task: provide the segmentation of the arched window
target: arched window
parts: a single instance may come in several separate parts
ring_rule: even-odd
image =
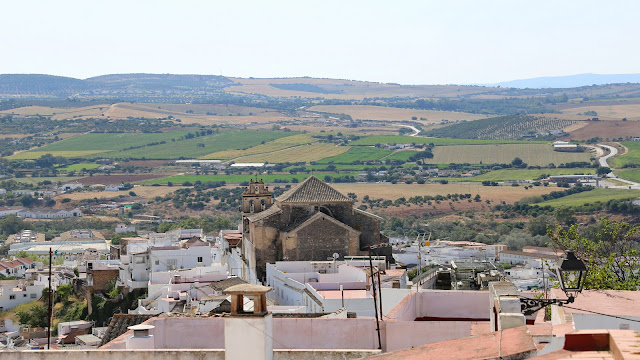
[[[250,212],[254,212],[254,201],[252,200],[251,199],[249,203],[250,205]]]

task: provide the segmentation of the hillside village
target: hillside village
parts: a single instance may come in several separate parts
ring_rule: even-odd
[[[29,230],[8,237],[8,258],[0,263],[1,274],[0,309],[6,312],[37,300],[46,301],[49,285],[55,295],[71,291],[78,300],[84,319],[65,321],[58,319],[48,343],[46,326],[25,328],[13,317],[2,318],[2,342],[5,350],[23,350],[48,346],[84,349],[170,349],[190,347],[204,349],[212,356],[220,356],[219,347],[246,354],[252,353],[230,347],[226,326],[239,326],[247,317],[271,330],[257,331],[253,328],[242,329],[243,336],[272,349],[274,356],[289,348],[300,352],[329,351],[351,358],[383,352],[393,354],[411,346],[413,352],[459,349],[471,335],[480,341],[496,331],[517,342],[508,347],[508,355],[519,358],[556,351],[556,339],[582,341],[567,328],[587,335],[595,322],[612,329],[639,329],[632,320],[640,315],[635,305],[638,291],[585,290],[574,300],[579,312],[555,305],[531,314],[521,314],[519,298],[538,298],[541,293],[558,300],[565,295],[556,287],[560,279],[553,267],[566,255],[562,249],[528,246],[513,252],[504,245],[425,238],[425,233],[413,239],[386,237],[380,233],[380,217],[352,207],[355,202],[316,177],[310,177],[276,198],[260,179],[251,179],[241,196],[242,221],[238,227],[207,233],[201,229],[180,228],[162,233],[137,231],[135,225],[119,224],[112,231],[123,235],[117,245],[105,239],[101,231],[74,229],[45,242],[43,235]],[[176,327],[188,327],[189,346],[159,335]],[[611,342],[623,342],[628,330],[605,331]],[[615,299],[615,304],[602,306],[603,296]],[[356,338],[351,334],[358,329],[370,329]],[[17,313],[20,320],[35,308]],[[314,336],[303,336],[310,328],[317,329]],[[213,331],[214,337],[202,336]]]
[[[620,0],[602,1],[346,1],[90,1],[2,1],[0,76],[0,360],[353,360],[501,360],[640,359],[640,49],[629,40],[636,31],[640,2]]]

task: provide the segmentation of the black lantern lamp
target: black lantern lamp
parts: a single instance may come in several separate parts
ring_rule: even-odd
[[[561,288],[570,299],[575,298],[582,290],[587,271],[587,269],[584,263],[576,257],[573,251],[567,251],[566,256],[562,257],[557,263],[556,272],[557,276],[560,281]]]
[[[573,251],[568,250],[564,256],[557,261],[556,268],[556,273],[560,283],[560,287],[567,296],[567,299],[536,299],[520,297],[521,305],[521,311],[526,315],[531,315],[544,307],[554,304],[560,306],[574,302],[575,298],[582,290],[587,273],[587,269],[584,263],[576,257]]]

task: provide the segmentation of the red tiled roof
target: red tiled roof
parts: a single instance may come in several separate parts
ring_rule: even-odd
[[[434,343],[403,350],[395,351],[369,358],[378,360],[387,359],[391,360],[402,359],[414,360],[431,359],[445,360],[478,359],[517,358],[526,358],[536,354],[536,348],[532,336],[530,335],[526,326],[522,326],[501,331],[488,333],[478,336],[458,339]]]
[[[4,266],[6,268],[13,268],[25,265],[16,260],[11,260],[13,261],[0,261],[0,265]]]
[[[352,199],[342,194],[321,180],[314,176],[310,176],[301,183],[276,198],[276,202],[287,203],[299,203],[332,202],[353,202]]]
[[[587,314],[591,311],[617,316],[640,316],[640,291],[610,290],[584,290],[575,298],[574,303],[561,307],[565,313],[580,314]],[[553,295],[557,298],[563,299],[567,297],[561,289],[552,289]],[[581,311],[575,309],[583,309],[589,311]]]
[[[507,254],[516,255],[534,258],[558,259],[559,259],[559,256],[545,254],[539,253],[528,252],[516,251],[507,250],[503,250],[499,253],[502,254]]]
[[[16,259],[24,263],[29,265],[34,263],[34,261],[28,258],[27,258],[20,257]]]

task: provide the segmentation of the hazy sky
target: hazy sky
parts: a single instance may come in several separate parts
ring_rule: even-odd
[[[301,76],[326,77],[412,84],[485,83],[533,77],[593,73],[640,73],[640,49],[637,45],[639,1],[573,1],[561,0],[455,1],[451,0],[385,1],[316,1],[308,0],[286,1],[261,0],[257,1],[188,1],[132,0],[26,1],[3,1],[0,5],[0,73],[44,73],[82,78],[111,73],[192,73],[247,77],[278,77]]]

